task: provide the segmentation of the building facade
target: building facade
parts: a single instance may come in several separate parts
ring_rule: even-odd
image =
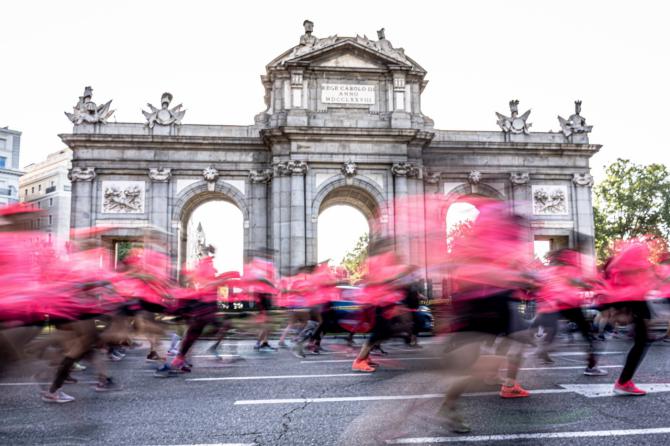
[[[366,37],[314,37],[312,23],[308,21],[298,43],[270,62],[261,78],[267,108],[255,117],[253,126],[180,124],[185,112],[179,106],[170,108],[172,95],[165,93],[159,106],[144,112],[145,123],[108,123],[110,103],[96,105],[88,88],[68,117],[74,122],[73,133],[60,135],[74,153],[71,177],[73,183],[72,226],[79,227],[113,223],[119,227],[103,237],[110,239],[141,236],[143,227],[154,226],[166,232],[166,246],[176,265],[184,261],[186,224],[192,211],[207,200],[224,199],[238,206],[244,215],[244,248],[246,257],[257,248],[271,248],[276,254],[275,261],[282,274],[317,261],[318,214],[336,203],[354,206],[370,219],[379,215],[372,237],[394,237],[398,253],[407,261],[422,266],[428,247],[401,235],[417,230],[420,220],[393,208],[392,203],[404,197],[421,197],[427,194],[443,194],[448,197],[481,195],[510,201],[516,211],[529,217],[536,240],[551,240],[555,247],[569,246],[593,253],[593,222],[589,160],[601,147],[589,143],[587,126],[578,109],[561,123],[563,132],[530,132],[529,112],[519,114],[517,101],[510,101],[510,114],[497,114],[498,131],[456,131],[435,129],[433,121],[422,112],[421,99],[427,84],[425,69],[386,39],[383,28],[375,41]]]
[[[9,129],[5,127],[0,129],[0,205],[17,202],[19,199],[18,189],[19,185],[19,178],[22,174],[19,167],[21,132]]]
[[[44,231],[52,237],[59,240],[66,241],[69,237],[71,209],[71,184],[68,178],[68,173],[71,167],[72,159],[72,152],[68,147],[49,155],[45,161],[25,166],[25,174],[19,178],[19,193],[22,202],[32,203],[36,207],[44,211],[31,222],[32,229]]]

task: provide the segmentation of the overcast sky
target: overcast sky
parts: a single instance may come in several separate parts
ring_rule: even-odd
[[[376,30],[385,26],[387,38],[427,69],[429,84],[423,95],[423,110],[440,129],[497,130],[494,111],[508,112],[508,100],[518,97],[521,111],[531,108],[532,131],[558,130],[557,113],[566,117],[573,112],[573,99],[583,99],[583,115],[594,128],[590,141],[604,145],[592,164],[598,177],[602,165],[624,156],[641,163],[670,161],[666,132],[670,94],[668,2],[562,1],[411,1],[352,2],[278,1],[211,2],[129,1],[23,1],[3,2],[0,30],[0,125],[23,131],[21,166],[37,161],[63,146],[56,134],[71,131],[71,125],[62,111],[70,111],[86,85],[94,86],[94,101],[101,103],[112,98],[117,120],[142,122],[141,109],[147,101],[157,105],[162,91],[170,91],[187,109],[184,123],[252,124],[254,114],[264,109],[260,79],[266,63],[286,49],[298,43],[304,18],[315,22],[315,36],[366,34],[376,38]]]

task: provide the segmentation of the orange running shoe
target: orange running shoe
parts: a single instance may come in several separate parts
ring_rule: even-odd
[[[367,360],[358,360],[358,359],[353,362],[352,369],[352,371],[355,371],[369,373],[375,372],[376,369],[368,364]]]
[[[515,382],[513,386],[502,385],[499,395],[503,398],[518,398],[529,397],[530,393],[526,390],[522,388],[518,382]]]

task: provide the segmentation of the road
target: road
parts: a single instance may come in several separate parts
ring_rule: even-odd
[[[131,349],[121,362],[108,363],[115,379],[124,389],[110,393],[95,393],[90,383],[95,379],[92,369],[74,374],[81,382],[64,386],[66,391],[78,400],[60,405],[43,403],[39,397],[40,386],[30,377],[36,370],[25,364],[16,367],[0,379],[0,444],[15,445],[41,444],[58,445],[348,445],[387,444],[446,444],[647,445],[670,444],[670,376],[670,343],[654,343],[636,376],[636,382],[655,391],[644,397],[615,397],[607,394],[622,364],[629,344],[620,340],[607,341],[601,363],[611,372],[609,377],[583,377],[582,344],[559,343],[554,366],[542,366],[529,354],[519,379],[533,394],[529,399],[503,400],[496,395],[496,385],[471,389],[461,403],[462,412],[474,429],[468,436],[456,436],[441,426],[435,414],[449,380],[434,366],[439,353],[435,338],[423,338],[424,349],[408,349],[399,343],[390,343],[380,371],[370,375],[350,372],[352,353],[333,339],[330,353],[298,359],[285,350],[274,353],[255,353],[250,342],[240,342],[237,357],[220,361],[206,353],[207,340],[196,344],[193,372],[165,379],[153,377],[154,364],[145,361],[146,348]]]

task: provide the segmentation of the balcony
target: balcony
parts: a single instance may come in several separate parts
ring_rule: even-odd
[[[16,190],[12,188],[0,188],[0,195],[13,197],[16,193]]]
[[[55,192],[57,188],[56,186],[50,186],[45,189],[45,194],[47,194]]]

